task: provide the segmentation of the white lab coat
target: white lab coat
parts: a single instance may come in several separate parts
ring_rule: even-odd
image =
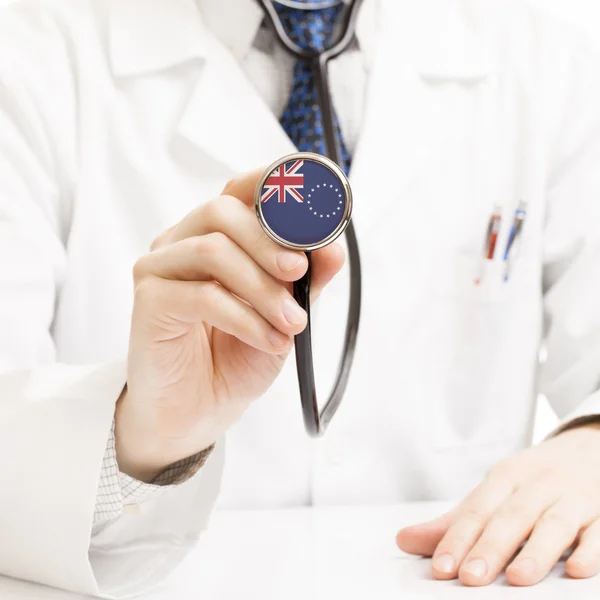
[[[541,387],[563,419],[600,412],[600,134],[600,69],[573,33],[514,2],[503,0],[383,0],[377,15],[377,42],[372,61],[364,119],[351,175],[363,265],[364,301],[357,355],[346,399],[325,439],[311,443],[303,432],[293,360],[265,398],[257,402],[228,436],[220,505],[250,507],[337,503],[388,503],[402,500],[457,497],[471,488],[495,461],[529,443],[536,393]],[[203,26],[192,0],[52,0],[23,2],[0,15],[0,363],[6,374],[0,375],[0,567],[2,573],[81,591],[119,595],[141,591],[174,567],[205,526],[219,489],[224,442],[195,479],[94,533],[88,554],[98,478],[115,402],[123,385],[132,297],[132,266],[154,237],[197,205],[214,197],[230,177],[292,151],[292,145],[229,53]],[[347,303],[347,271],[325,292],[314,317],[316,363],[320,388],[326,390],[336,370]],[[529,203],[519,258],[508,283],[503,282],[501,256],[513,212],[520,197]],[[496,262],[487,266],[481,286],[475,287],[485,229],[494,204],[501,205],[505,219]],[[544,330],[549,358],[541,372],[536,365]]]

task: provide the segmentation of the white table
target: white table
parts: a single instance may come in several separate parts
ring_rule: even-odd
[[[600,599],[600,578],[573,582],[564,576],[564,565],[557,566],[549,577],[540,584],[530,588],[512,588],[501,578],[493,585],[483,588],[466,588],[455,582],[437,582],[430,577],[430,561],[402,555],[395,546],[394,539],[398,527],[432,517],[447,507],[443,505],[421,503],[378,508],[328,508],[273,511],[223,512],[215,514],[209,531],[198,548],[181,567],[171,581],[149,595],[144,596],[144,600],[389,600],[409,600],[437,598],[445,600],[513,600],[593,600]],[[5,600],[74,600],[79,597],[48,589],[0,578],[0,599]]]

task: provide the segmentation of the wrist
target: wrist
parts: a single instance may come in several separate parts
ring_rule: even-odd
[[[115,413],[115,445],[117,461],[120,471],[139,481],[150,483],[160,474],[171,465],[196,454],[210,447],[214,442],[193,445],[185,440],[168,439],[161,435],[158,427],[153,424],[152,419],[156,422],[155,415],[148,415],[147,409],[143,411],[129,398],[126,386],[117,402]]]
[[[116,404],[114,429],[115,435],[115,447],[118,466],[121,472],[135,479],[149,484],[161,471],[161,465],[152,460],[148,453],[143,452],[142,445],[143,436],[141,436],[138,428],[134,426],[134,421],[131,416],[130,404],[126,401],[128,393],[126,385]]]

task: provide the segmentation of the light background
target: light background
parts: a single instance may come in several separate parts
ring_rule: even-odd
[[[590,37],[600,52],[600,0],[523,0],[556,14],[582,28]],[[0,0],[0,6],[9,4],[15,0]]]
[[[527,1],[541,9],[552,13],[569,22],[580,29],[587,37],[591,45],[596,51],[600,52],[600,0],[522,0]],[[555,427],[557,421],[556,417],[548,403],[544,398],[540,398],[537,411],[534,441],[538,441]],[[13,0],[0,0],[0,6],[10,4]]]

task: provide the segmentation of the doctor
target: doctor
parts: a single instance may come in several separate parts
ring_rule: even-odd
[[[355,366],[344,402],[324,440],[310,441],[303,432],[294,364],[284,359],[307,318],[291,298],[288,286],[308,268],[303,255],[281,250],[262,234],[250,205],[261,168],[308,140],[291,140],[278,118],[298,100],[299,72],[262,25],[262,12],[252,0],[25,0],[3,10],[0,17],[0,257],[0,572],[86,593],[122,596],[143,591],[167,576],[197,540],[218,497],[222,507],[271,507],[465,498],[450,515],[399,533],[401,549],[433,557],[434,576],[474,585],[487,585],[507,566],[510,583],[527,586],[541,580],[567,547],[578,544],[566,567],[571,577],[588,577],[600,570],[600,203],[600,68],[573,33],[516,2],[504,0],[367,0],[360,14],[356,44],[331,65],[334,101],[346,150],[352,156],[351,179],[364,276],[364,305]],[[324,289],[313,320],[318,384],[325,391],[334,375],[343,336],[348,284],[341,246],[331,246],[315,255],[315,298]],[[529,450],[535,398],[543,390],[564,422],[550,439]],[[506,282],[502,256],[518,201],[528,203],[519,252]],[[482,243],[495,205],[503,218],[495,260],[482,261]],[[543,342],[548,356],[541,368],[537,357]],[[319,143],[317,118],[309,141]]]

